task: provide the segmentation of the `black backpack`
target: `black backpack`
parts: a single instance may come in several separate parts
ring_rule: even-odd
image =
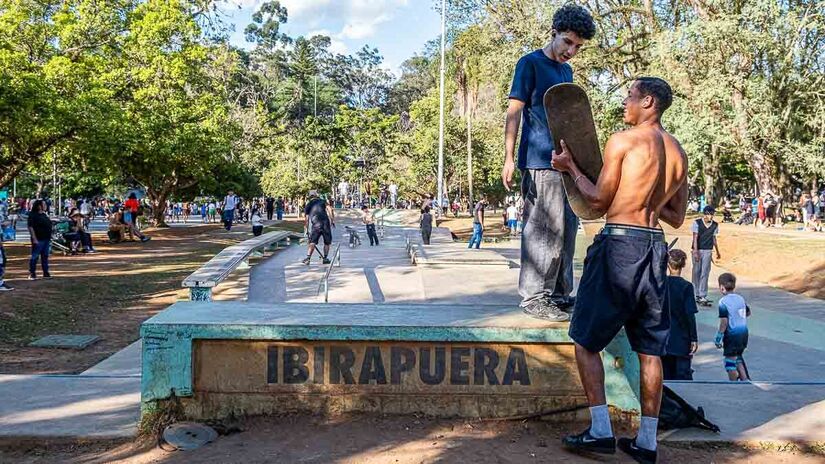
[[[659,416],[658,428],[662,430],[667,430],[694,427],[709,430],[717,433],[720,431],[719,427],[706,419],[702,408],[695,409],[675,392],[666,386],[663,386],[663,390],[662,401]]]

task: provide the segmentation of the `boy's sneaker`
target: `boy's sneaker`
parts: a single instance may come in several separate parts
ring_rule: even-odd
[[[150,241],[152,237],[144,236],[142,237],[141,237],[140,241],[144,243]]]
[[[31,274],[28,276],[28,280],[32,281],[37,280],[37,276],[35,274]]]
[[[328,258],[324,257],[323,259],[322,257],[322,264],[330,264],[331,262]]]
[[[639,448],[636,444],[636,439],[624,438],[620,438],[618,441],[618,447],[640,464],[655,464],[657,461],[657,450],[648,450],[643,448]]]
[[[589,428],[582,433],[575,435],[570,435],[562,439],[563,446],[570,450],[580,452],[587,452],[605,454],[615,454],[616,448],[616,441],[615,437],[599,438],[592,437]]]
[[[301,263],[305,265],[309,265],[311,260],[311,256],[307,256],[306,258],[301,261]]]
[[[700,297],[696,299],[697,304],[707,307],[712,306],[712,301],[704,297]]]
[[[47,273],[46,272],[43,276],[44,279],[52,279],[52,278],[51,274]]]
[[[542,298],[537,298],[521,308],[526,315],[543,320],[557,322],[565,321],[569,319],[570,315],[564,312],[551,302]]]
[[[4,282],[5,283],[0,284],[0,292],[8,292],[14,290],[14,288],[10,286]]]

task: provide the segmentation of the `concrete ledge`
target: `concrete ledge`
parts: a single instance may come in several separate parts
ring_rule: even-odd
[[[550,323],[527,317],[518,308],[497,306],[334,304],[278,304],[181,302],[143,323],[142,396],[144,411],[173,394],[181,398],[192,416],[201,419],[231,415],[263,413],[278,410],[416,412],[471,417],[482,414],[509,415],[533,413],[551,403],[571,405],[570,400],[582,400],[575,365],[572,342],[567,335],[567,323]],[[630,414],[638,411],[638,363],[624,336],[620,334],[604,354],[607,393],[610,404]],[[459,410],[446,406],[457,397],[465,398]]]

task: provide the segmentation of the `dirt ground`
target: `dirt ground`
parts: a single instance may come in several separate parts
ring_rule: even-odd
[[[104,234],[93,234],[97,254],[66,256],[55,252],[50,258],[51,280],[26,281],[30,245],[20,242],[4,243],[9,259],[5,277],[16,290],[0,295],[0,374],[34,374],[79,373],[111,355],[139,338],[139,327],[142,322],[181,298],[187,298],[187,291],[179,286],[184,278],[225,247],[252,236],[250,225],[240,225],[227,232],[217,224],[150,230],[145,232],[153,239],[147,243],[133,242],[106,244]],[[47,334],[92,334],[100,336],[101,340],[83,350],[47,349],[27,347],[28,342]]]
[[[633,461],[620,451],[614,456],[579,456],[563,450],[560,444],[561,436],[582,428],[583,424],[557,424],[536,421],[522,422],[490,422],[455,420],[437,420],[408,416],[380,417],[359,415],[331,420],[315,417],[297,416],[251,419],[239,425],[241,432],[219,437],[217,441],[196,450],[167,452],[157,447],[153,440],[122,444],[100,444],[27,448],[0,449],[0,463],[122,463],[137,464],[160,463],[168,464],[201,463],[351,463],[355,464],[472,463],[480,464],[499,463],[627,463]],[[694,463],[811,464],[825,462],[823,450],[799,449],[773,450],[730,445],[708,446],[679,446],[660,444],[659,461],[663,463]],[[628,430],[618,430],[618,436],[629,435]]]
[[[745,276],[792,292],[816,298],[825,299],[825,233],[798,231],[792,222],[784,228],[761,229],[750,226],[740,226],[730,223],[721,223],[718,241],[722,258],[717,264],[737,275]],[[439,226],[448,227],[459,239],[468,239],[472,232],[472,219],[467,215],[454,218],[450,215],[447,219],[439,222]],[[487,213],[484,237],[506,240],[509,233],[503,226],[500,209],[497,214]],[[691,238],[690,225],[699,216],[690,216],[678,231],[665,226],[667,236],[680,238],[677,247],[689,251]]]

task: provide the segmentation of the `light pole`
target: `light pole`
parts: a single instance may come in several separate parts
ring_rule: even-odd
[[[444,105],[445,83],[445,50],[446,0],[442,0],[441,23],[441,52],[440,67],[439,104],[440,108],[439,119],[439,143],[437,180],[438,210],[438,216],[440,216],[443,209],[443,192],[444,160],[444,114],[445,110]]]

